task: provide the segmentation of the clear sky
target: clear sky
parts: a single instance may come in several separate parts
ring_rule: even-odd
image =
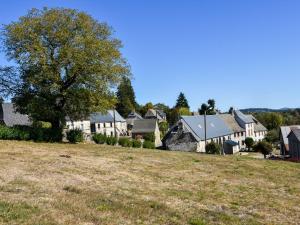
[[[257,107],[279,108],[284,107],[300,107],[300,1],[284,0],[184,0],[108,0],[104,1],[80,0],[29,0],[23,1],[11,0],[7,1],[1,0],[0,17],[0,24],[7,24],[25,14],[30,8],[55,7],[68,7],[87,12],[99,21],[105,21],[114,28],[116,37],[122,40],[124,47],[122,51],[132,68],[132,73],[134,77],[133,83],[138,103],[144,103],[151,101],[155,103],[161,102],[173,106],[180,91],[184,92],[189,101],[192,110],[196,110],[201,104],[209,98],[214,98],[219,108],[226,111],[231,105],[236,108]],[[7,64],[6,58],[0,53],[0,65]]]

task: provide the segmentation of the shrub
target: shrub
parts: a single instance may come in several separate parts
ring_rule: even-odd
[[[261,141],[259,142],[255,145],[254,145],[253,149],[258,152],[261,152],[264,156],[265,159],[267,157],[265,156],[271,153],[273,149],[272,150],[272,145],[269,143],[265,141]]]
[[[141,148],[142,144],[143,143],[139,140],[134,140],[136,139],[132,140],[132,147],[135,148]]]
[[[94,134],[92,138],[93,138],[93,141],[97,144],[102,144],[106,143],[106,139],[107,139],[106,135],[100,134]]]
[[[249,137],[248,136],[245,140],[245,143],[249,151],[250,151],[250,150],[253,146],[254,145],[254,141],[253,138]]]
[[[79,129],[74,129],[67,131],[66,136],[67,140],[71,143],[75,143],[82,142],[83,140],[83,132]]]
[[[143,144],[143,148],[154,149],[155,149],[155,145],[154,142],[149,141],[145,140]]]
[[[123,147],[132,147],[132,141],[130,139],[126,138],[119,138],[118,143],[120,145]]]
[[[29,128],[21,127],[10,127],[2,126],[1,124],[0,129],[0,139],[7,140],[29,140],[30,138],[30,132]]]
[[[211,143],[206,144],[205,149],[206,153],[211,154],[220,154],[221,150],[221,146],[218,144],[212,141],[213,142],[209,142]]]
[[[144,135],[143,134],[143,139],[146,141],[154,142],[155,141],[155,137],[154,133],[148,133]]]
[[[117,138],[113,137],[114,136],[110,136],[106,138],[106,143],[109,145],[116,145],[117,141]]]

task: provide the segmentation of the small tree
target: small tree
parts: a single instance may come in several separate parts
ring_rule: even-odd
[[[249,151],[250,151],[250,150],[253,146],[254,145],[254,141],[253,138],[249,137],[248,136],[245,140],[246,147],[247,147]]]
[[[163,122],[159,123],[159,129],[161,134],[161,138],[162,136],[163,138],[168,130],[169,126],[167,122]]]
[[[188,108],[188,109],[190,108],[187,100],[184,94],[185,93],[180,92],[180,93],[177,99],[176,103],[175,108]]]
[[[270,143],[274,143],[279,142],[279,131],[277,129],[273,129],[273,130],[268,131],[267,135],[265,137],[265,141],[269,142]]]
[[[273,149],[272,150],[272,145],[269,143],[265,141],[261,141],[257,143],[253,148],[255,151],[260,152],[264,155],[264,158],[266,158],[266,154],[267,155],[271,153]]]
[[[211,142],[207,144],[206,145],[205,147],[206,153],[211,154],[220,154],[221,150],[221,146],[218,144],[212,141],[213,142]]]
[[[79,129],[75,129],[67,131],[66,136],[67,140],[71,143],[74,143],[83,142],[83,134],[81,130]]]

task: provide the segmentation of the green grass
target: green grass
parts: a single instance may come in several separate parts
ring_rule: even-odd
[[[287,162],[255,159],[248,156],[219,156],[191,153],[136,149],[130,149],[103,145],[83,144],[74,145],[64,144],[53,144],[25,142],[0,141],[0,224],[41,225],[66,224],[85,224],[90,225],[107,224],[174,224],[183,225],[223,224],[297,224],[300,219],[299,207],[300,197],[300,164]],[[59,155],[71,155],[70,159]]]

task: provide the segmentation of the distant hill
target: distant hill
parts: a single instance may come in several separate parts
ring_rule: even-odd
[[[244,113],[251,113],[266,112],[285,112],[290,111],[296,109],[294,108],[282,108],[278,109],[262,108],[248,108],[244,109],[240,109],[240,111],[242,111]]]

